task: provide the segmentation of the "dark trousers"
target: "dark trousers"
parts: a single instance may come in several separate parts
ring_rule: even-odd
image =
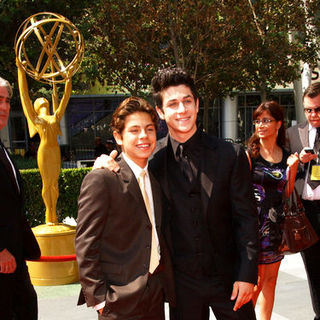
[[[159,273],[154,275],[150,275],[144,292],[140,300],[137,304],[134,310],[129,314],[122,314],[120,310],[111,310],[106,306],[102,315],[98,315],[98,320],[165,320],[164,305],[164,292]]]
[[[37,295],[31,283],[28,271],[25,264],[21,267],[20,265],[16,272],[12,274],[0,274],[0,320],[37,320],[38,316]]]
[[[243,306],[236,312],[233,311],[234,301],[230,301],[231,293],[226,290],[220,279],[216,277],[210,278],[195,279],[185,274],[175,274],[177,303],[176,308],[170,308],[170,319],[179,320],[209,320],[209,308],[211,308],[217,320],[255,320],[256,318],[252,302],[250,302]]]
[[[320,320],[320,242],[317,242],[316,244],[300,253],[303,259],[308,279],[309,287],[312,301],[313,309],[315,313],[315,320]],[[310,201],[302,200],[305,208],[306,215],[313,227],[320,239],[320,200]]]

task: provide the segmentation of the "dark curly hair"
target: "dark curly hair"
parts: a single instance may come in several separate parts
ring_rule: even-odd
[[[259,116],[265,111],[269,113],[276,121],[281,121],[281,126],[278,131],[277,142],[278,146],[283,147],[285,144],[285,134],[284,115],[282,107],[275,101],[268,101],[260,104],[254,112],[253,115],[253,120],[256,120],[258,116]],[[260,154],[260,140],[255,131],[248,141],[247,145],[249,154],[253,158],[257,158]]]
[[[121,102],[121,103],[115,111],[114,111],[110,125],[112,130],[117,132],[121,134],[124,129],[126,117],[136,112],[144,112],[150,115],[151,119],[154,124],[157,130],[158,117],[156,112],[154,108],[145,100],[141,98],[137,97],[130,97]]]
[[[162,90],[167,88],[173,86],[185,85],[190,88],[195,100],[197,99],[198,95],[193,78],[184,70],[180,68],[174,67],[170,67],[168,68],[162,69],[157,72],[153,78],[151,83],[152,85],[152,92],[155,105],[161,109],[163,106]]]

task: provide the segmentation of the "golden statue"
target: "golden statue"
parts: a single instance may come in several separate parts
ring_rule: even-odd
[[[58,14],[43,12],[34,15],[25,20],[20,27],[15,40],[16,63],[18,70],[18,79],[20,95],[23,110],[28,122],[29,132],[31,138],[38,132],[41,140],[38,151],[37,160],[42,180],[42,195],[46,209],[45,218],[46,224],[57,224],[56,205],[59,194],[58,185],[58,181],[61,164],[61,156],[57,138],[61,134],[60,121],[66,109],[71,93],[71,77],[78,69],[82,59],[84,50],[83,40],[81,35],[74,25],[64,17]],[[50,106],[48,100],[44,98],[37,98],[33,105],[30,98],[26,74],[38,81],[48,83],[52,85],[52,104],[53,114],[50,114]],[[38,58],[34,63],[30,57],[30,54],[35,51],[28,51],[27,42],[34,47],[35,40],[39,41],[41,48]],[[65,48],[59,51],[58,43],[61,39],[64,44],[68,43],[68,50],[74,50],[74,55],[68,59]],[[56,83],[65,83],[64,92],[59,104]],[[63,55],[64,61],[61,60]]]
[[[18,73],[18,77],[20,96],[23,109],[25,115],[28,120],[29,132],[32,138],[37,132],[40,137],[40,143],[37,155],[37,160],[42,180],[42,195],[46,209],[45,217],[46,224],[57,223],[56,209],[56,205],[59,194],[58,185],[58,181],[60,170],[61,160],[60,148],[56,137],[61,134],[60,125],[60,121],[65,111],[71,92],[71,79],[66,79],[64,94],[57,109],[54,108],[54,114],[50,115],[50,108],[48,100],[44,98],[40,98],[36,99],[33,106],[28,91],[28,85],[25,71],[17,60]]]

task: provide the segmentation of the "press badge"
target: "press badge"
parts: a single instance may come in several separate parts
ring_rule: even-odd
[[[319,181],[320,179],[320,165],[318,164],[314,165],[312,165],[311,170],[311,177],[310,177],[312,181]]]

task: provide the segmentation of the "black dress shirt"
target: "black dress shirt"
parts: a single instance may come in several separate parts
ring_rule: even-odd
[[[174,250],[173,261],[176,272],[180,272],[185,273],[194,278],[201,278],[214,275],[216,272],[211,244],[204,212],[201,200],[201,185],[200,178],[202,157],[201,156],[203,147],[201,141],[201,132],[198,130],[190,139],[183,144],[184,154],[190,163],[195,178],[192,184],[185,178],[178,153],[179,143],[170,137],[171,149],[169,146],[168,159],[168,179],[169,189],[172,195],[172,210],[171,231]]]

